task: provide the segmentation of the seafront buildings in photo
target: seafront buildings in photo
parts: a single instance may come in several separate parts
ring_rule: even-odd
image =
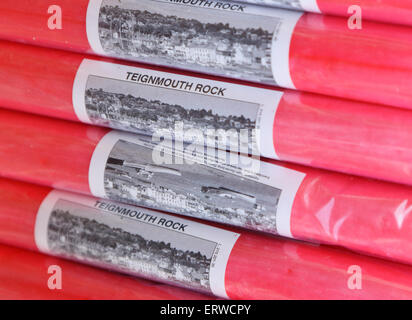
[[[280,19],[272,17],[253,15],[247,15],[250,26],[240,27],[239,21],[245,21],[245,14],[192,7],[192,12],[182,9],[181,5],[145,0],[139,0],[134,9],[121,7],[118,2],[111,0],[105,0],[102,5],[99,18],[99,33],[100,41],[105,52],[119,56],[130,57],[147,62],[191,69],[204,72],[248,79],[253,81],[274,82],[271,68],[271,51],[273,36],[280,23]],[[213,14],[221,17],[221,22],[207,20],[202,13]],[[268,30],[258,24],[263,20],[272,27]],[[195,19],[191,14],[197,14]]]
[[[220,129],[227,130],[234,129],[239,130],[244,129],[253,130],[256,126],[256,121],[242,116],[232,115],[226,116],[215,113],[211,109],[197,108],[189,109],[177,104],[171,104],[153,97],[153,99],[148,99],[130,94],[126,95],[121,93],[109,92],[95,88],[90,88],[86,90],[86,108],[89,116],[93,123],[105,125],[109,125],[114,128],[148,134],[150,135],[161,130],[168,129],[173,129],[178,122],[182,123],[185,131],[192,129],[197,129],[204,132],[208,129]],[[196,95],[193,98],[193,104],[196,105]]]
[[[181,249],[166,242],[148,239],[140,235],[125,231],[118,227],[113,227],[95,220],[75,215],[67,210],[55,209],[51,214],[48,229],[48,244],[51,251],[56,254],[67,256],[99,265],[104,264],[117,270],[128,272],[154,279],[160,279],[180,285],[205,291],[210,291],[209,274],[212,256],[207,257],[199,252]],[[189,239],[185,238],[181,240],[187,243]],[[155,231],[162,232],[160,229]]]
[[[185,165],[157,165],[152,161],[152,149],[124,141],[119,141],[113,149],[107,163],[104,177],[106,194],[113,200],[121,201],[143,206],[197,217],[205,219],[272,233],[276,233],[276,214],[279,200],[282,190],[260,183],[201,164]]]

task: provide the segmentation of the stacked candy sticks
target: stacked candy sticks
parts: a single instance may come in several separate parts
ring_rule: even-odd
[[[86,0],[56,1],[51,9],[46,1],[20,1],[16,3],[5,0],[0,5],[0,105],[15,111],[0,110],[0,243],[16,246],[220,297],[236,299],[411,299],[410,252],[411,150],[410,133],[412,90],[410,55],[412,51],[407,3],[360,3],[366,16],[382,22],[363,21],[361,30],[350,30],[346,18],[298,12],[227,1],[188,1],[180,4],[161,0]],[[125,289],[119,290],[113,298],[121,298],[135,290],[131,298],[203,298],[198,294],[127,279]],[[99,296],[83,288],[63,292],[61,298],[101,298],[123,278],[81,266],[81,273],[69,281],[87,281],[91,273],[110,279],[107,283],[85,282],[102,288]],[[272,1],[296,9],[344,15],[344,2],[298,1]],[[21,283],[34,288],[45,298],[51,297],[35,283],[27,283],[21,275],[20,282],[9,283],[9,293],[25,299],[13,289]],[[304,240],[322,245],[293,242],[272,235]],[[196,140],[212,132],[217,133],[212,139]],[[73,263],[60,262],[66,269],[77,268]],[[393,12],[401,26],[390,24]],[[359,252],[353,253],[326,245],[335,245]],[[350,278],[352,271],[363,274],[361,278]],[[38,256],[26,254],[24,259],[36,260]],[[234,136],[239,149],[232,150]],[[225,133],[229,140],[218,144]],[[249,153],[252,148],[253,158],[238,153]],[[370,254],[390,261],[365,256]],[[15,266],[21,261],[16,253]]]
[[[127,109],[127,102],[118,102],[114,105],[104,104],[104,100],[117,93],[115,88],[107,90],[106,96],[97,97],[93,99],[86,93],[98,89],[100,84],[88,85],[85,80],[82,86],[78,86],[79,79],[89,79],[110,73],[103,70],[108,69],[123,68],[119,79],[126,80],[128,72],[136,74],[151,75],[163,78],[171,78],[189,83],[200,83],[205,86],[224,88],[226,96],[235,96],[244,91],[248,100],[263,105],[262,109],[268,114],[267,125],[260,128],[261,143],[260,154],[265,157],[347,173],[405,184],[412,184],[412,141],[410,137],[412,133],[412,116],[409,111],[306,93],[279,89],[257,89],[257,86],[225,79],[217,81],[199,74],[189,74],[183,75],[173,70],[88,56],[12,43],[2,41],[0,48],[0,105],[11,109],[53,117],[101,125],[137,133],[152,134],[154,125],[159,129],[173,130],[174,126],[170,121],[153,124],[142,119],[144,111],[118,120],[121,111]],[[146,83],[140,86],[130,76],[128,81],[112,81],[111,84],[121,83],[127,93],[134,96],[137,105],[140,92],[151,85]],[[229,104],[227,99],[213,99],[213,94],[203,94],[204,98],[211,97],[209,102],[215,104],[216,112],[223,110],[237,112],[238,104]],[[158,94],[170,91],[170,87],[158,86]],[[95,70],[87,70],[86,64],[96,64]],[[186,91],[175,89],[175,95],[183,95]],[[165,110],[159,109],[155,111],[160,116],[165,114]],[[205,134],[207,127],[196,126]],[[110,114],[107,110],[108,106],[115,109]],[[100,108],[100,113],[93,112],[95,108]],[[162,102],[167,103],[167,98],[163,98]]]
[[[235,299],[402,299],[410,299],[412,295],[412,284],[411,267],[383,261],[338,249],[289,241],[278,238],[271,238],[241,231],[231,253],[224,275],[224,288],[228,297]],[[40,233],[39,222],[44,209],[45,198],[57,193],[50,189],[13,181],[0,179],[1,214],[0,241],[37,251],[42,238],[48,236]],[[360,268],[363,272],[362,290],[352,290],[357,281],[350,281],[347,271],[350,266]],[[71,199],[80,198],[84,201],[94,203],[99,200],[58,191],[59,199]],[[87,268],[77,267],[80,271],[77,277],[85,280],[87,286],[90,273]],[[128,286],[117,288],[120,299],[130,288],[131,284],[124,281]],[[110,285],[116,285],[116,280],[114,276],[113,282],[102,284],[103,290]],[[64,267],[75,268],[71,264],[59,261]],[[94,217],[111,215],[106,212],[100,212]],[[93,263],[85,254],[82,262]],[[144,298],[150,297],[150,289],[143,293]],[[217,229],[202,224],[203,228],[208,228],[211,232]],[[115,268],[116,264],[107,264],[103,267]],[[154,287],[154,296],[161,290]],[[135,273],[124,268],[121,272]],[[96,283],[102,272],[97,272]],[[20,225],[22,221],[26,222],[23,229]],[[65,257],[72,258],[76,255],[72,254]],[[231,233],[240,231],[232,229]],[[75,234],[81,238],[83,234]],[[176,297],[180,297],[177,289]],[[172,220],[177,217],[169,216]],[[194,222],[185,220],[189,224]],[[53,237],[49,231],[49,238]]]
[[[281,10],[249,5],[240,10],[239,5],[234,3],[224,6],[218,0],[210,7],[194,4],[171,3],[161,0],[154,4],[152,0],[142,0],[138,4],[133,0],[124,1],[119,7],[116,0],[57,0],[55,4],[60,6],[66,17],[65,25],[61,30],[49,29],[47,22],[49,16],[47,9],[49,4],[41,0],[16,2],[8,0],[1,3],[0,37],[39,45],[102,55],[202,72],[318,93],[405,108],[410,108],[412,99],[410,87],[412,83],[411,72],[412,64],[409,58],[412,52],[412,38],[409,27],[364,21],[362,30],[350,30],[346,19],[330,16]],[[165,18],[154,33],[161,34],[162,30],[170,30],[171,26],[176,25],[173,35],[166,33],[160,42],[152,38],[145,28],[130,27],[119,29],[127,24],[133,10],[140,15],[141,22]],[[236,28],[241,20],[238,37],[231,37],[229,28],[211,37],[205,28],[199,28],[202,23],[212,25],[220,22]],[[194,35],[199,41],[192,44],[193,51],[176,45],[181,41],[190,41]],[[218,47],[218,52],[207,52],[208,58],[202,58],[202,46]],[[193,26],[175,24],[178,18],[192,20]],[[252,39],[242,36],[242,30],[248,30]],[[185,32],[185,26],[189,28],[190,34]],[[229,42],[231,49],[225,48]],[[384,14],[392,15],[383,9]],[[144,11],[150,16],[145,18]],[[213,19],[218,15],[219,21]]]
[[[100,194],[98,180],[109,179],[111,171],[109,164],[99,169],[99,162],[95,161],[95,154],[102,154],[101,150],[108,138],[131,141],[127,148],[134,156],[132,166],[157,166],[152,162],[148,162],[145,153],[152,152],[138,147],[139,141],[145,138],[102,128],[3,110],[0,110],[0,176],[110,199],[139,205],[243,227],[263,232],[347,247],[354,250],[412,264],[410,256],[410,234],[411,220],[409,215],[412,198],[411,187],[372,180],[301,166],[281,163],[276,161],[261,161],[260,170],[270,177],[283,192],[280,196],[275,188],[261,189],[269,199],[265,199],[254,189],[263,187],[250,180],[231,175],[208,182],[211,189],[233,190],[257,197],[257,204],[263,204],[265,215],[261,217],[259,209],[252,211],[255,216],[235,215],[228,207],[225,211],[207,211],[199,206],[192,211],[177,202],[156,201],[156,197],[148,194],[116,191],[116,187],[146,186],[140,175],[131,175],[136,179],[131,186],[125,178],[119,186],[111,186],[106,180],[106,188]],[[195,174],[178,166],[181,176],[173,175],[173,181],[161,180],[153,183],[152,189],[156,190],[157,186],[168,189],[177,196],[188,197],[192,194],[198,194],[200,201],[208,201],[201,190],[205,180],[209,179],[209,173],[223,175],[224,171],[216,171],[213,166],[197,165]],[[245,207],[245,200],[241,197],[231,199],[230,204],[235,208]],[[209,206],[220,199],[210,192]],[[115,155],[115,148],[109,148],[102,153],[110,153],[109,159]],[[169,176],[158,173],[159,179]],[[226,202],[220,201],[221,210]],[[30,139],[25,135],[30,131]],[[126,172],[121,170],[120,177]],[[123,170],[128,170],[127,164]]]
[[[119,274],[94,268],[62,259],[56,258],[10,246],[0,245],[0,299],[5,300],[15,299],[22,300],[89,300],[93,299],[110,300],[199,300],[211,299],[210,296],[202,295],[191,291],[164,285],[136,278],[125,277]],[[61,288],[54,282],[56,271],[55,266],[61,268],[62,276]],[[12,231],[3,223],[1,233],[3,238],[5,232]],[[23,220],[27,217],[28,211],[24,211]],[[51,272],[47,273],[49,266]],[[49,289],[48,283],[52,284]],[[9,204],[14,206],[15,202]],[[23,236],[20,232],[19,236]]]

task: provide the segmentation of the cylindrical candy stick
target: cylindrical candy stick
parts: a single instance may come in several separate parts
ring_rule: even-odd
[[[101,40],[98,34],[99,0],[92,0],[88,14],[89,0],[60,0],[53,3],[62,9],[62,29],[56,29],[55,17],[48,13],[49,3],[42,1],[16,1],[6,0],[0,4],[0,38],[84,52],[90,52],[168,66],[272,84],[277,83],[281,86],[318,93],[406,108],[412,108],[412,63],[410,57],[412,53],[412,36],[408,27],[363,21],[362,29],[350,30],[346,18],[306,13],[302,17],[298,12],[247,5],[242,13],[238,4],[225,9],[213,2],[213,8],[143,0],[135,5],[151,17],[144,17],[140,12],[136,22],[131,21],[133,13],[122,8],[131,4],[124,1],[120,4],[111,0],[104,0],[103,4],[122,9],[123,15],[113,12],[102,16],[100,26]],[[158,25],[148,25],[146,21],[160,21],[157,10],[167,18],[162,27]],[[188,27],[177,28],[175,15],[187,20]],[[214,31],[207,30],[207,25],[216,25]],[[206,17],[220,17],[220,21]],[[194,23],[197,16],[200,24]],[[250,34],[246,39],[244,34]]]
[[[411,228],[410,209],[412,198],[412,189],[406,186],[393,184],[294,165],[287,165],[271,160],[266,169],[265,175],[273,175],[274,185],[283,190],[282,196],[290,197],[290,207],[284,206],[277,211],[276,221],[284,227],[282,235],[319,242],[339,245],[370,254],[404,262],[412,263],[410,256],[411,245],[409,228]],[[91,193],[90,187],[93,182],[89,178],[90,169],[95,170],[91,163],[97,144],[101,145],[102,139],[108,137],[109,130],[92,126],[57,120],[22,113],[0,110],[0,176],[87,194]],[[225,180],[221,180],[216,189],[210,188],[212,180],[208,180],[208,191],[211,197],[219,202],[230,195],[234,202],[233,206],[241,208],[245,205],[242,200],[248,194],[259,196],[254,189],[261,186],[247,180],[243,182],[236,180],[235,185],[225,185]],[[265,204],[267,213],[273,212],[279,204],[274,204],[279,197],[276,190],[270,189]],[[212,215],[205,218],[232,223],[232,220],[224,220],[226,215]],[[18,227],[28,231],[32,222],[25,218]],[[273,228],[262,223],[259,230],[275,232]],[[204,176],[192,178],[192,184],[202,180]],[[193,185],[182,185],[190,193]],[[251,214],[251,218],[260,211],[256,208]],[[213,190],[222,196],[214,198]],[[143,176],[134,180],[138,185]],[[175,176],[172,181],[179,182],[179,177]],[[296,189],[290,189],[294,180]],[[181,213],[178,208],[174,207],[175,213]],[[235,188],[232,192],[227,192],[228,188]],[[157,208],[169,210],[169,206]],[[20,236],[14,242],[22,240]],[[132,200],[126,196],[125,201]],[[191,166],[183,165],[182,169]],[[168,172],[175,173],[176,169]]]
[[[267,103],[267,109],[276,111],[270,124],[261,133],[262,139],[276,152],[276,156],[281,160],[363,176],[405,184],[412,184],[412,113],[398,108],[392,108],[288,90],[267,90],[267,94],[280,94],[279,102],[272,98],[261,98],[253,92],[255,86],[245,87],[243,83],[219,79],[220,82],[208,81],[223,88],[231,84],[230,91],[236,99],[239,91],[252,90],[248,101],[260,104]],[[96,62],[101,61],[102,70],[111,60],[40,48],[2,41],[0,45],[0,105],[12,109],[75,121],[82,120],[75,111],[73,95],[76,75],[84,59]],[[145,72],[164,71],[163,77],[173,76],[182,78],[179,73],[164,69],[117,61],[115,66],[128,66],[128,71]],[[232,110],[223,98],[223,103],[213,99],[209,107],[237,115],[238,105],[233,105]],[[143,119],[138,115],[129,122],[115,123],[122,130],[134,130],[131,125],[140,123]],[[193,82],[206,83],[210,77],[191,74]],[[92,123],[102,125],[111,125],[110,121],[102,121],[104,114],[100,114],[100,120]],[[149,96],[154,100],[160,99],[163,91],[159,91]],[[77,100],[85,99],[84,87]],[[136,83],[121,83],[125,89]],[[175,125],[167,125],[162,128],[172,130]],[[261,153],[266,157],[272,157],[273,153]],[[120,111],[115,111],[113,116],[121,116]],[[174,104],[165,97],[164,103]],[[130,94],[138,96],[131,87]],[[193,107],[197,105],[197,100],[193,98]],[[142,108],[136,104],[135,110]],[[146,125],[147,130],[154,125]],[[163,112],[159,108],[158,115]]]
[[[271,238],[242,231],[231,252],[225,273],[225,287],[229,297],[235,299],[410,299],[412,295],[412,278],[411,267],[352,253],[345,250],[323,246],[317,246],[276,238]],[[0,241],[28,249],[37,250],[34,233],[36,217],[40,206],[50,189],[0,178]],[[124,279],[109,282],[114,285],[113,292],[120,292],[119,297],[133,286]],[[76,270],[82,270],[78,276],[89,276],[92,272],[97,278],[96,283],[102,271],[90,271],[82,267],[77,267],[67,262],[61,262],[65,270],[68,265]],[[117,281],[121,286],[127,282],[125,292],[116,286]],[[70,271],[67,276],[72,276]],[[57,260],[51,259],[53,263]]]
[[[0,245],[0,300],[7,300],[92,300],[179,300],[208,299],[208,296],[195,293],[191,291],[152,282],[141,279],[127,277],[65,260],[10,246]],[[56,273],[55,266],[60,267],[62,278],[61,288],[49,287],[49,282],[55,285],[54,281]],[[8,230],[5,225],[3,231]]]

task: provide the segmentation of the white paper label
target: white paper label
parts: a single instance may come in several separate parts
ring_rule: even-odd
[[[131,203],[137,205],[243,227],[254,230],[291,237],[290,216],[295,196],[306,174],[276,165],[242,157],[236,158],[239,164],[233,164],[226,159],[214,163],[204,155],[193,157],[193,149],[183,144],[176,144],[169,148],[167,141],[156,145],[149,137],[113,131],[103,137],[95,149],[89,168],[89,184],[92,194],[98,197]],[[159,145],[162,147],[165,162],[158,163]],[[224,153],[223,157],[229,157],[229,153]]]
[[[41,204],[36,220],[35,231],[35,239],[38,249],[43,252],[134,275],[214,294],[228,299],[225,288],[225,271],[230,254],[240,234],[153,211],[120,203],[57,191],[52,191]]]
[[[278,106],[283,94],[282,92],[181,75],[92,60],[84,59],[78,70],[74,83],[73,92],[73,103],[75,112],[80,121],[84,122],[147,135],[168,133],[174,138],[176,132],[175,128],[180,125],[185,133],[192,129],[200,130],[204,137],[210,128],[216,131],[222,130],[227,134],[234,130],[240,135],[241,130],[249,131],[251,138],[254,133],[258,142],[257,153],[265,157],[278,159],[275,148],[273,137],[274,120]],[[248,137],[246,142],[252,150],[253,139]],[[212,141],[213,147],[216,141]]]
[[[321,12],[317,3],[317,0],[238,0],[236,1],[241,2],[253,4],[264,5],[276,7],[292,9],[301,10],[318,13],[322,13]]]
[[[99,54],[189,70],[271,84],[277,84],[283,87],[295,89],[289,70],[289,47],[294,28],[302,14],[298,12],[236,3],[211,0],[184,0],[180,1],[158,0],[122,0],[90,0],[87,16],[87,36],[92,50]]]

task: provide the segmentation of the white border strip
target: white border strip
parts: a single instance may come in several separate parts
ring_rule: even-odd
[[[36,217],[34,235],[36,245],[39,251],[45,253],[50,253],[46,235],[48,231],[48,226],[49,218],[51,213],[50,208],[52,208],[57,200],[54,196],[54,191],[51,191],[44,199],[39,207],[38,212]]]
[[[108,158],[114,146],[120,138],[124,138],[127,140],[128,136],[130,140],[135,136],[130,133],[124,133],[118,132],[113,130],[107,133],[99,142],[96,147],[94,151],[90,162],[89,171],[89,187],[93,196],[101,198],[107,198],[105,190],[105,185],[104,180],[105,170]]]
[[[319,8],[318,3],[317,5],[317,0],[300,0],[301,5],[304,11],[307,11],[317,13],[321,13],[321,11]]]
[[[43,200],[40,206],[36,217],[35,228],[35,242],[37,247],[40,251],[44,253],[53,254],[50,250],[47,240],[48,225],[50,216],[53,208],[59,199],[69,199],[78,203],[87,203],[88,205],[92,205],[94,201],[90,197],[74,194],[67,192],[62,191],[52,190]]]
[[[90,72],[88,67],[90,59],[83,59],[77,71],[75,79],[73,85],[72,94],[72,98],[73,108],[78,120],[85,123],[92,124],[88,115],[85,103],[85,95],[88,78]]]
[[[101,44],[99,37],[98,23],[99,19],[100,12],[100,8],[103,0],[90,0],[87,11],[86,22],[86,31],[89,44],[92,50],[97,54],[102,55],[106,55],[106,54]]]
[[[272,43],[272,51],[271,58],[272,70],[273,76],[276,82],[279,86],[297,90],[292,80],[290,70],[290,59],[289,59],[291,39],[296,25],[303,13],[295,12],[291,11],[283,10],[282,14],[283,20],[281,24],[277,36],[275,33]]]

